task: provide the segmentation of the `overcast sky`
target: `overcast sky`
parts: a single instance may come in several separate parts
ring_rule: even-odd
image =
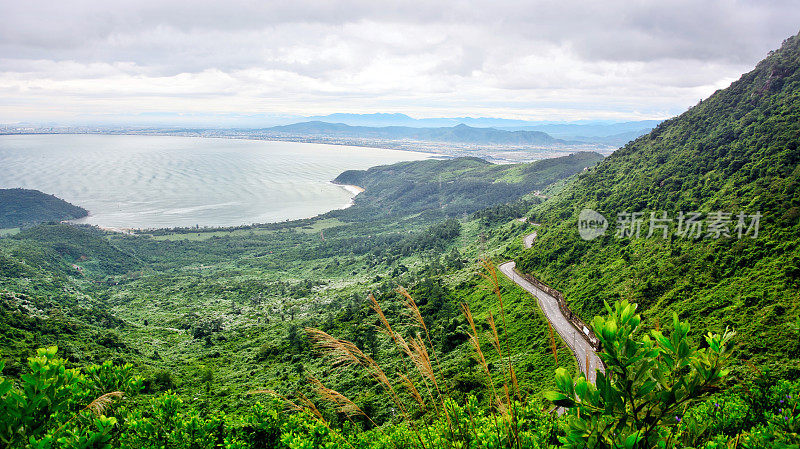
[[[787,37],[800,31],[800,8],[796,0],[778,1],[496,1],[422,2],[294,0],[271,1],[69,0],[47,1],[0,0],[0,123],[55,121],[60,123],[164,120],[209,121],[230,124],[247,116],[265,117],[351,113],[400,112],[416,117],[486,116],[536,120],[570,120],[593,119],[630,120],[670,117],[740,77]]]

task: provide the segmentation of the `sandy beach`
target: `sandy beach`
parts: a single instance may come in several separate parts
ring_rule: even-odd
[[[355,196],[365,191],[363,188],[355,185],[337,184],[335,184],[343,188]]]
[[[331,181],[331,183],[342,188],[350,193],[352,196],[349,203],[339,209],[345,209],[352,206],[354,204],[354,200],[357,195],[365,191],[365,189],[359,186],[339,183]]]

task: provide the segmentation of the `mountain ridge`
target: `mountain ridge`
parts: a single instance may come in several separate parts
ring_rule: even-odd
[[[542,131],[510,131],[493,128],[479,128],[461,124],[451,127],[425,128],[417,128],[401,126],[372,127],[362,126],[352,126],[342,123],[333,123],[318,121],[310,121],[268,128],[265,130],[289,133],[314,134],[323,134],[344,137],[395,139],[405,139],[426,141],[489,144],[563,145],[570,142],[554,138]]]
[[[81,207],[74,205],[54,196],[33,189],[12,188],[14,189],[0,189],[0,228],[11,228],[47,222],[81,218],[88,215],[88,211]]]
[[[733,326],[740,331],[738,353],[758,363],[771,363],[784,372],[800,373],[800,346],[781,337],[785,324],[799,313],[800,247],[800,37],[794,36],[728,88],[720,90],[681,115],[659,124],[654,130],[619,149],[532,213],[543,223],[535,249],[522,252],[517,265],[563,292],[585,319],[603,311],[603,302],[626,298],[638,302],[651,322],[667,320],[672,311],[690,319],[697,329],[722,329]],[[583,208],[600,212],[609,220],[609,229],[603,236],[587,241],[578,236],[578,219]],[[689,240],[676,233],[680,214],[696,211],[703,216],[701,237]],[[739,237],[734,228],[739,212],[749,217],[761,214],[759,235]],[[632,213],[644,214],[640,237],[620,236],[620,220]],[[718,212],[727,213],[729,237],[709,238],[708,218]],[[648,239],[650,212],[670,217],[667,239],[658,234]]]

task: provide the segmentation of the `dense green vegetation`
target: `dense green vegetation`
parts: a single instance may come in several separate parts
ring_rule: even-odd
[[[459,306],[468,303],[482,332],[488,330],[486,319],[500,309],[491,282],[479,276],[479,256],[505,250],[507,240],[529,225],[500,217],[524,211],[539,199],[517,186],[510,197],[494,201],[519,200],[511,211],[501,207],[456,220],[436,211],[420,217],[417,210],[382,214],[333,212],[314,220],[218,230],[181,229],[134,235],[111,233],[89,227],[58,224],[42,225],[0,240],[0,339],[7,377],[16,378],[29,369],[27,360],[42,346],[58,345],[58,354],[73,366],[107,362],[132,363],[141,379],[140,395],[145,403],[166,392],[204,413],[229,413],[241,418],[260,398],[247,392],[267,388],[297,400],[298,394],[312,394],[307,378],[316,377],[350,397],[380,425],[395,420],[394,407],[378,387],[365,388],[364,376],[357,372],[332,373],[330,364],[314,352],[303,328],[312,327],[352,340],[393,373],[405,364],[403,355],[375,329],[381,323],[371,310],[367,294],[373,294],[385,308],[388,322],[406,338],[413,338],[416,327],[404,321],[402,296],[395,290],[402,285],[418,300],[419,311],[430,328],[430,351],[436,351],[438,373],[446,383],[455,406],[462,407],[469,392],[474,398],[471,407],[482,409],[490,401],[483,368],[470,356],[468,323]],[[505,298],[509,332],[501,331],[515,357],[515,376],[520,394],[533,399],[531,411],[542,406],[537,393],[552,384],[551,373],[558,365],[571,369],[574,363],[565,347],[558,347],[558,364],[550,352],[548,325],[526,295],[501,278],[497,286]],[[422,169],[414,164],[395,166],[398,179],[409,179],[456,166],[480,169],[481,183],[519,184],[525,175],[528,185],[541,186],[580,170],[598,157],[592,156],[495,169],[473,159],[425,162]],[[474,182],[475,177],[449,180],[448,195],[463,204],[493,205]],[[485,356],[492,376],[502,380],[496,352]],[[412,188],[407,196],[394,193],[401,207],[417,201]],[[378,197],[398,186],[394,183],[370,188]],[[356,212],[376,209],[366,200],[351,209]],[[538,182],[530,173],[540,173],[544,180]]]
[[[172,229],[129,235],[58,224],[43,225],[0,239],[0,381],[0,441],[8,447],[321,448],[481,447],[694,448],[800,448],[799,372],[800,368],[798,141],[800,122],[800,38],[795,37],[738,82],[603,160],[591,152],[524,165],[496,166],[474,158],[409,163],[343,173],[336,181],[366,187],[352,208],[294,222],[226,229]],[[498,274],[492,261],[513,257],[523,269],[557,287],[597,334],[606,371],[593,386],[577,371],[574,357],[556,337],[529,294]],[[696,239],[671,229],[648,237],[650,211],[675,217],[680,212],[730,212],[729,236],[715,234],[708,220]],[[581,209],[595,209],[612,220],[608,233],[593,240],[581,240],[577,227]],[[642,232],[616,235],[618,214],[642,212]],[[737,212],[762,215],[759,234],[735,229]],[[522,249],[522,237],[536,229],[538,237],[532,250]],[[552,412],[553,405],[567,408],[562,416]]]
[[[604,300],[628,299],[639,304],[650,327],[669,319],[673,312],[690,321],[697,331],[735,328],[739,334],[735,357],[795,378],[800,374],[800,338],[792,326],[800,313],[800,167],[800,38],[792,37],[779,49],[727,89],[719,91],[685,113],[656,127],[652,132],[621,148],[533,212],[543,224],[535,248],[519,255],[518,265],[561,290],[579,313],[587,320],[602,310]],[[578,214],[584,207],[596,210],[609,219],[609,229],[603,237],[584,242],[577,233]],[[701,238],[686,238],[676,233],[679,212],[701,211],[705,220]],[[640,237],[617,238],[618,213],[644,213]],[[736,228],[738,213],[762,214],[757,239],[752,232],[739,238]],[[730,237],[709,235],[709,216],[717,211],[730,212]],[[666,239],[660,229],[647,239],[651,211],[674,219]]]
[[[362,171],[346,171],[336,178],[334,182],[357,185],[367,190],[356,198],[354,207],[336,212],[337,216],[347,217],[371,215],[380,216],[398,216],[421,213],[423,217],[456,216],[468,214],[500,204],[510,203],[592,166],[602,160],[602,156],[592,152],[581,152],[564,157],[544,160],[529,164],[496,165],[477,158],[460,158],[442,161],[431,160],[377,167]]]
[[[85,209],[71,204],[54,196],[34,190],[16,188],[14,189],[0,189],[0,228],[16,228],[45,222],[66,220],[85,217],[89,214]]]
[[[588,381],[583,374],[573,377],[561,368],[556,372],[558,391],[545,393],[556,404],[568,408],[568,433],[561,440],[567,448],[599,447],[652,448],[683,436],[675,434],[681,416],[693,401],[719,388],[723,380],[728,374],[727,364],[733,345],[734,332],[727,330],[722,335],[709,333],[705,338],[706,348],[693,348],[688,338],[690,326],[673,315],[673,328],[665,335],[661,330],[652,330],[649,336],[638,339],[642,317],[635,313],[636,305],[621,300],[612,307],[606,302],[609,317],[595,317],[593,327],[603,347],[600,356],[607,371],[597,374],[596,386]],[[708,440],[708,435],[694,435]],[[691,432],[704,429],[686,429]]]
[[[574,379],[562,369],[557,370],[557,390],[545,393],[551,400],[568,408],[569,413],[559,418],[527,401],[520,402],[511,376],[496,386],[487,377],[496,411],[481,406],[477,398],[455,399],[437,386],[435,358],[429,358],[422,333],[408,341],[382,318],[382,326],[399,350],[408,354],[409,370],[421,373],[415,380],[400,376],[413,400],[406,400],[389,375],[372,357],[351,343],[315,329],[309,331],[326,354],[365,371],[364,390],[371,382],[382,386],[398,409],[392,424],[376,427],[371,412],[314,377],[311,383],[315,401],[301,394],[294,401],[269,390],[252,390],[249,394],[266,399],[228,414],[208,410],[206,401],[188,400],[169,392],[144,398],[138,395],[145,388],[143,379],[133,374],[131,365],[115,366],[110,362],[68,370],[65,361],[57,357],[57,347],[41,349],[29,361],[18,386],[0,376],[0,441],[8,447],[65,448],[115,447],[132,448],[397,448],[401,447],[488,448],[598,447],[603,448],[695,447],[798,448],[800,382],[779,381],[764,373],[723,393],[712,393],[726,376],[732,334],[707,334],[705,348],[697,348],[688,336],[689,325],[676,319],[669,332],[652,331],[652,338],[637,336],[641,320],[633,305],[621,301],[594,322],[604,344],[601,356],[614,376],[599,375],[596,388],[581,375]],[[465,305],[474,353],[484,372],[490,371],[473,316]],[[490,346],[501,353],[503,344],[491,319]],[[405,303],[413,321],[426,328],[410,296]],[[384,310],[374,301],[374,310],[381,318]]]

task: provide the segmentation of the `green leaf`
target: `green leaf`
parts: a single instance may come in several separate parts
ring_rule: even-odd
[[[553,391],[547,391],[543,393],[545,398],[554,404],[558,406],[565,407],[573,407],[575,404],[574,400],[570,399],[565,395],[561,393]]]

